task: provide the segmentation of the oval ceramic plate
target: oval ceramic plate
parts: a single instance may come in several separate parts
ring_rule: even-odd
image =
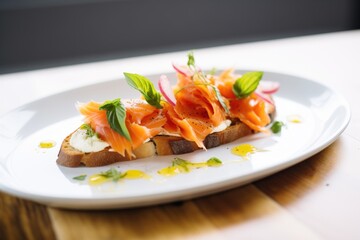
[[[158,174],[159,170],[171,165],[174,156],[155,157],[119,163],[97,168],[67,168],[56,164],[57,155],[62,141],[66,136],[80,126],[81,119],[74,106],[77,101],[86,102],[91,100],[102,101],[119,97],[124,98],[137,98],[139,93],[128,87],[124,80],[117,80],[84,87],[48,97],[21,107],[1,117],[0,122],[0,190],[16,196],[52,206],[79,209],[102,209],[136,207],[194,198],[236,187],[267,176],[297,163],[317,153],[336,140],[346,127],[350,118],[349,106],[342,96],[325,86],[313,81],[297,77],[275,73],[264,73],[264,80],[278,81],[282,86],[274,97],[277,107],[276,120],[286,123],[280,135],[255,134],[212,149],[177,156],[192,162],[203,162],[212,157],[217,157],[224,163],[218,167],[206,167],[168,177]],[[117,182],[111,181],[103,184],[93,185],[88,183],[89,176],[108,170],[114,168],[121,172],[131,169],[141,170],[147,174],[148,178],[134,179],[122,179]],[[250,144],[260,150],[245,159],[231,153],[231,148],[246,143]],[[55,142],[55,147],[47,149],[39,148],[39,142],[48,140]],[[72,178],[81,175],[86,175],[85,180],[81,181]]]

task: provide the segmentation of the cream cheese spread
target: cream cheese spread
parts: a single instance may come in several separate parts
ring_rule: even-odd
[[[102,150],[109,146],[109,144],[102,140],[98,138],[96,134],[92,136],[91,137],[86,134],[86,130],[84,129],[79,128],[78,130],[71,135],[70,141],[70,145],[74,148],[78,150],[86,153],[93,152],[97,152]]]
[[[220,124],[216,127],[214,127],[211,133],[220,132],[224,130],[231,125],[231,120],[225,119],[227,120],[225,120]]]

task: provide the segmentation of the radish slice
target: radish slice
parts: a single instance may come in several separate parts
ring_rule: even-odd
[[[164,97],[171,105],[175,106],[176,102],[176,100],[173,92],[169,81],[166,75],[161,75],[159,80],[158,84],[160,91]]]
[[[173,63],[172,65],[176,72],[178,72],[178,73],[183,75],[187,77],[191,77],[193,74],[193,72],[186,66],[181,66],[177,64]]]
[[[280,84],[278,82],[272,81],[261,81],[259,87],[259,89],[262,93],[267,94],[272,94],[276,93],[279,89],[280,88]]]
[[[183,75],[187,77],[190,77],[194,75],[194,71],[192,70],[187,66],[183,66],[173,63],[172,65],[176,72],[178,72],[178,73]],[[201,69],[200,68],[196,66],[196,70],[197,72],[201,72]]]
[[[255,91],[254,93],[259,97],[265,101],[266,102],[274,106],[274,102],[272,100],[268,95],[263,93],[264,92]]]

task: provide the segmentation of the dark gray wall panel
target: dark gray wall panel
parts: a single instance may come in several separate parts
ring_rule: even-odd
[[[359,12],[358,1],[354,0],[222,0],[158,0],[88,1],[84,0],[72,1],[61,0],[45,1],[4,1],[0,3],[0,72],[4,72],[98,60],[185,49],[284,37],[354,29],[359,27]]]

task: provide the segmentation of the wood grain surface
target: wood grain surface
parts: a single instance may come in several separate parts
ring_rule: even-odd
[[[0,193],[0,234],[1,232],[0,239],[31,239],[35,240],[40,239],[55,239],[55,234],[52,227],[52,221],[48,213],[47,207],[42,205],[10,196],[6,194]]]
[[[49,207],[11,196],[5,193],[0,193],[0,239],[58,239],[63,240],[98,239],[327,239],[360,239],[360,108],[356,107],[360,100],[359,91],[360,85],[358,77],[342,79],[329,77],[329,82],[334,85],[338,84],[338,88],[348,99],[352,106],[352,118],[347,129],[334,143],[319,153],[296,165],[268,177],[244,186],[212,195],[191,200],[148,207],[117,210],[96,211],[82,210],[68,210]],[[326,47],[327,39],[306,38],[304,41],[310,49],[313,43]],[[360,65],[352,61],[342,69],[355,72],[354,67]],[[355,56],[351,51],[344,53],[345,58]],[[327,47],[337,50],[337,41]],[[337,54],[339,60],[344,51]],[[360,42],[360,34],[356,34],[357,38]]]

